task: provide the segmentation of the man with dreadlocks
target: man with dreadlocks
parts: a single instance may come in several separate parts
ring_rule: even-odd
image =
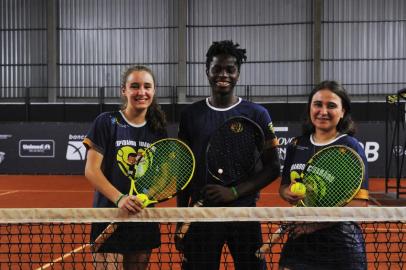
[[[187,190],[177,197],[179,207],[193,206],[198,202],[203,201],[203,206],[229,207],[255,207],[259,195],[259,191],[277,178],[280,173],[280,166],[276,147],[277,143],[270,116],[267,110],[261,106],[242,99],[234,94],[234,88],[239,78],[241,65],[246,59],[246,50],[239,48],[239,44],[226,40],[212,43],[206,55],[206,73],[211,89],[211,96],[188,107],[182,112],[179,129],[179,138],[185,141],[192,149],[195,155],[197,163],[195,174]],[[177,243],[177,247],[184,253],[183,269],[218,269],[223,245],[227,243],[235,264],[235,269],[266,269],[265,263],[255,256],[255,252],[262,243],[261,229],[259,222],[239,222],[217,223],[205,222],[207,223],[192,223],[182,241]],[[265,147],[260,164],[249,178],[235,184],[232,188],[223,186],[208,176],[205,163],[205,151],[211,135],[228,119],[236,116],[244,116],[254,121],[262,128],[265,135]]]

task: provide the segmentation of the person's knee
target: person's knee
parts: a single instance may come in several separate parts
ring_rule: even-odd
[[[117,253],[93,253],[94,266],[95,270],[121,270],[123,269],[122,264],[123,260],[123,256],[121,254]]]
[[[133,253],[124,254],[123,259],[124,270],[143,270],[147,269],[151,254],[151,251],[142,251],[141,252]]]

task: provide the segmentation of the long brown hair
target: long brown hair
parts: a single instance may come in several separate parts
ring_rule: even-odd
[[[157,101],[156,95],[155,94],[151,104],[147,109],[146,118],[148,124],[154,131],[159,132],[166,132],[166,117],[160,106]],[[149,68],[145,66],[141,65],[136,65],[128,67],[124,70],[121,76],[120,89],[121,90],[125,89],[125,86],[128,78],[131,73],[136,72],[144,71],[150,74],[153,80],[155,91],[156,89],[156,80],[153,71]],[[121,107],[122,111],[126,108],[128,103],[127,99],[123,97],[123,103]]]

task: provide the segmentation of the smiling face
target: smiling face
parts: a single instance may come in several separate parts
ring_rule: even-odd
[[[214,56],[209,68],[206,72],[210,85],[212,88],[213,92],[221,94],[227,94],[231,93],[238,80],[239,76],[239,72],[236,58],[233,56],[225,54]]]
[[[122,89],[122,94],[127,102],[126,110],[131,110],[138,111],[147,110],[151,104],[153,100],[155,92],[155,85],[154,80],[151,74],[146,71],[141,70],[139,71],[134,71],[128,75],[126,80],[125,85]]]
[[[309,112],[311,121],[314,126],[316,132],[331,132],[335,131],[340,119],[344,117],[345,110],[343,109],[342,102],[341,98],[337,95],[328,89],[321,89],[313,95],[310,106],[310,110]]]

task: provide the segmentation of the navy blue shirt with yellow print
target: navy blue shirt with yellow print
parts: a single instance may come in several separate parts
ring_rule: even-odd
[[[121,111],[117,112],[106,112],[101,114],[96,118],[91,127],[83,142],[87,148],[92,148],[103,155],[102,170],[105,176],[118,190],[124,194],[128,194],[131,183],[130,177],[136,177],[143,173],[142,164],[139,164],[137,171],[134,170],[134,164],[136,161],[151,144],[160,139],[167,137],[167,134],[161,134],[156,132],[151,129],[147,122],[137,125],[129,123],[124,116]],[[93,205],[95,207],[115,207],[113,203],[102,194],[96,190]]]
[[[281,254],[280,265],[290,269],[353,269],[366,270],[365,245],[361,228],[355,222],[338,222],[332,224],[326,228],[318,230],[312,233],[302,235],[296,238],[290,237],[284,246]],[[364,162],[365,166],[365,177],[362,183],[360,192],[354,197],[361,199],[368,199],[368,174],[366,157],[363,149],[358,141],[354,137],[344,134],[339,136],[327,144],[318,144],[314,142],[311,136],[304,136],[296,138],[288,147],[282,175],[282,185],[290,184],[292,180],[300,182],[300,176],[305,167],[308,160],[317,152],[326,147],[334,145],[345,145],[355,150],[360,156]]]

